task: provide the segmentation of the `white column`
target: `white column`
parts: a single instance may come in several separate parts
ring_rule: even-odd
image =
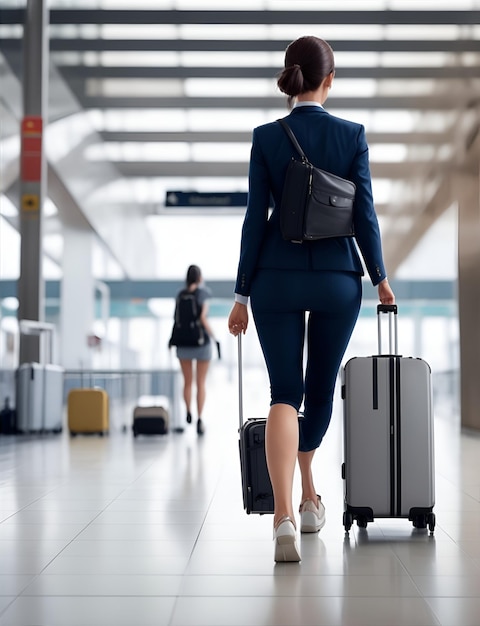
[[[81,230],[65,228],[64,233],[63,266],[63,275],[61,289],[61,311],[60,315],[61,325],[61,336],[60,345],[61,363],[66,369],[90,368],[92,363],[92,354],[88,344],[88,336],[93,334],[95,297],[95,282],[92,271],[92,265],[93,233]]]

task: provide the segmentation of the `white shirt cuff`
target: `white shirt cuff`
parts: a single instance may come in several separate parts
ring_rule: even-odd
[[[248,305],[248,303],[249,297],[236,293],[235,294],[235,301],[244,305]]]

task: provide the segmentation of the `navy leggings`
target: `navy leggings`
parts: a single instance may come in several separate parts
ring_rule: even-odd
[[[284,403],[292,406],[298,411],[304,399],[304,417],[299,420],[300,434],[299,450],[306,452],[318,448],[330,424],[335,384],[339,368],[358,316],[362,296],[361,277],[354,272],[331,271],[305,271],[264,269],[258,271],[253,283],[251,293],[251,308],[270,379],[271,393],[271,404]],[[304,374],[305,328],[307,328],[307,360]]]

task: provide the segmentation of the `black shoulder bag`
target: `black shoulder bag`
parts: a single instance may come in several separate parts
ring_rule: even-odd
[[[301,160],[293,158],[288,166],[284,184],[280,208],[280,225],[283,238],[296,243],[301,243],[305,241],[336,237],[349,237],[354,236],[353,220],[353,206],[356,188],[354,183],[326,171],[315,167],[311,164],[303,151],[291,129],[284,119],[277,120],[286,132],[300,156]]]

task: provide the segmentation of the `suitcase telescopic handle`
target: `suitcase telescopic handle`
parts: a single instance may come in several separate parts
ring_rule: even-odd
[[[239,429],[241,429],[243,425],[243,374],[242,351],[242,335],[241,331],[238,335],[238,373],[239,411]]]
[[[378,335],[378,353],[382,354],[381,314],[387,313],[389,317],[389,354],[398,354],[398,334],[397,319],[398,309],[396,304],[388,305],[379,304],[377,307]]]
[[[27,335],[35,335],[39,336],[40,352],[40,359],[41,364],[49,364],[53,363],[54,351],[54,336],[55,328],[54,324],[33,320],[23,319],[19,321],[19,328],[20,334]],[[44,337],[46,341],[43,341]]]

